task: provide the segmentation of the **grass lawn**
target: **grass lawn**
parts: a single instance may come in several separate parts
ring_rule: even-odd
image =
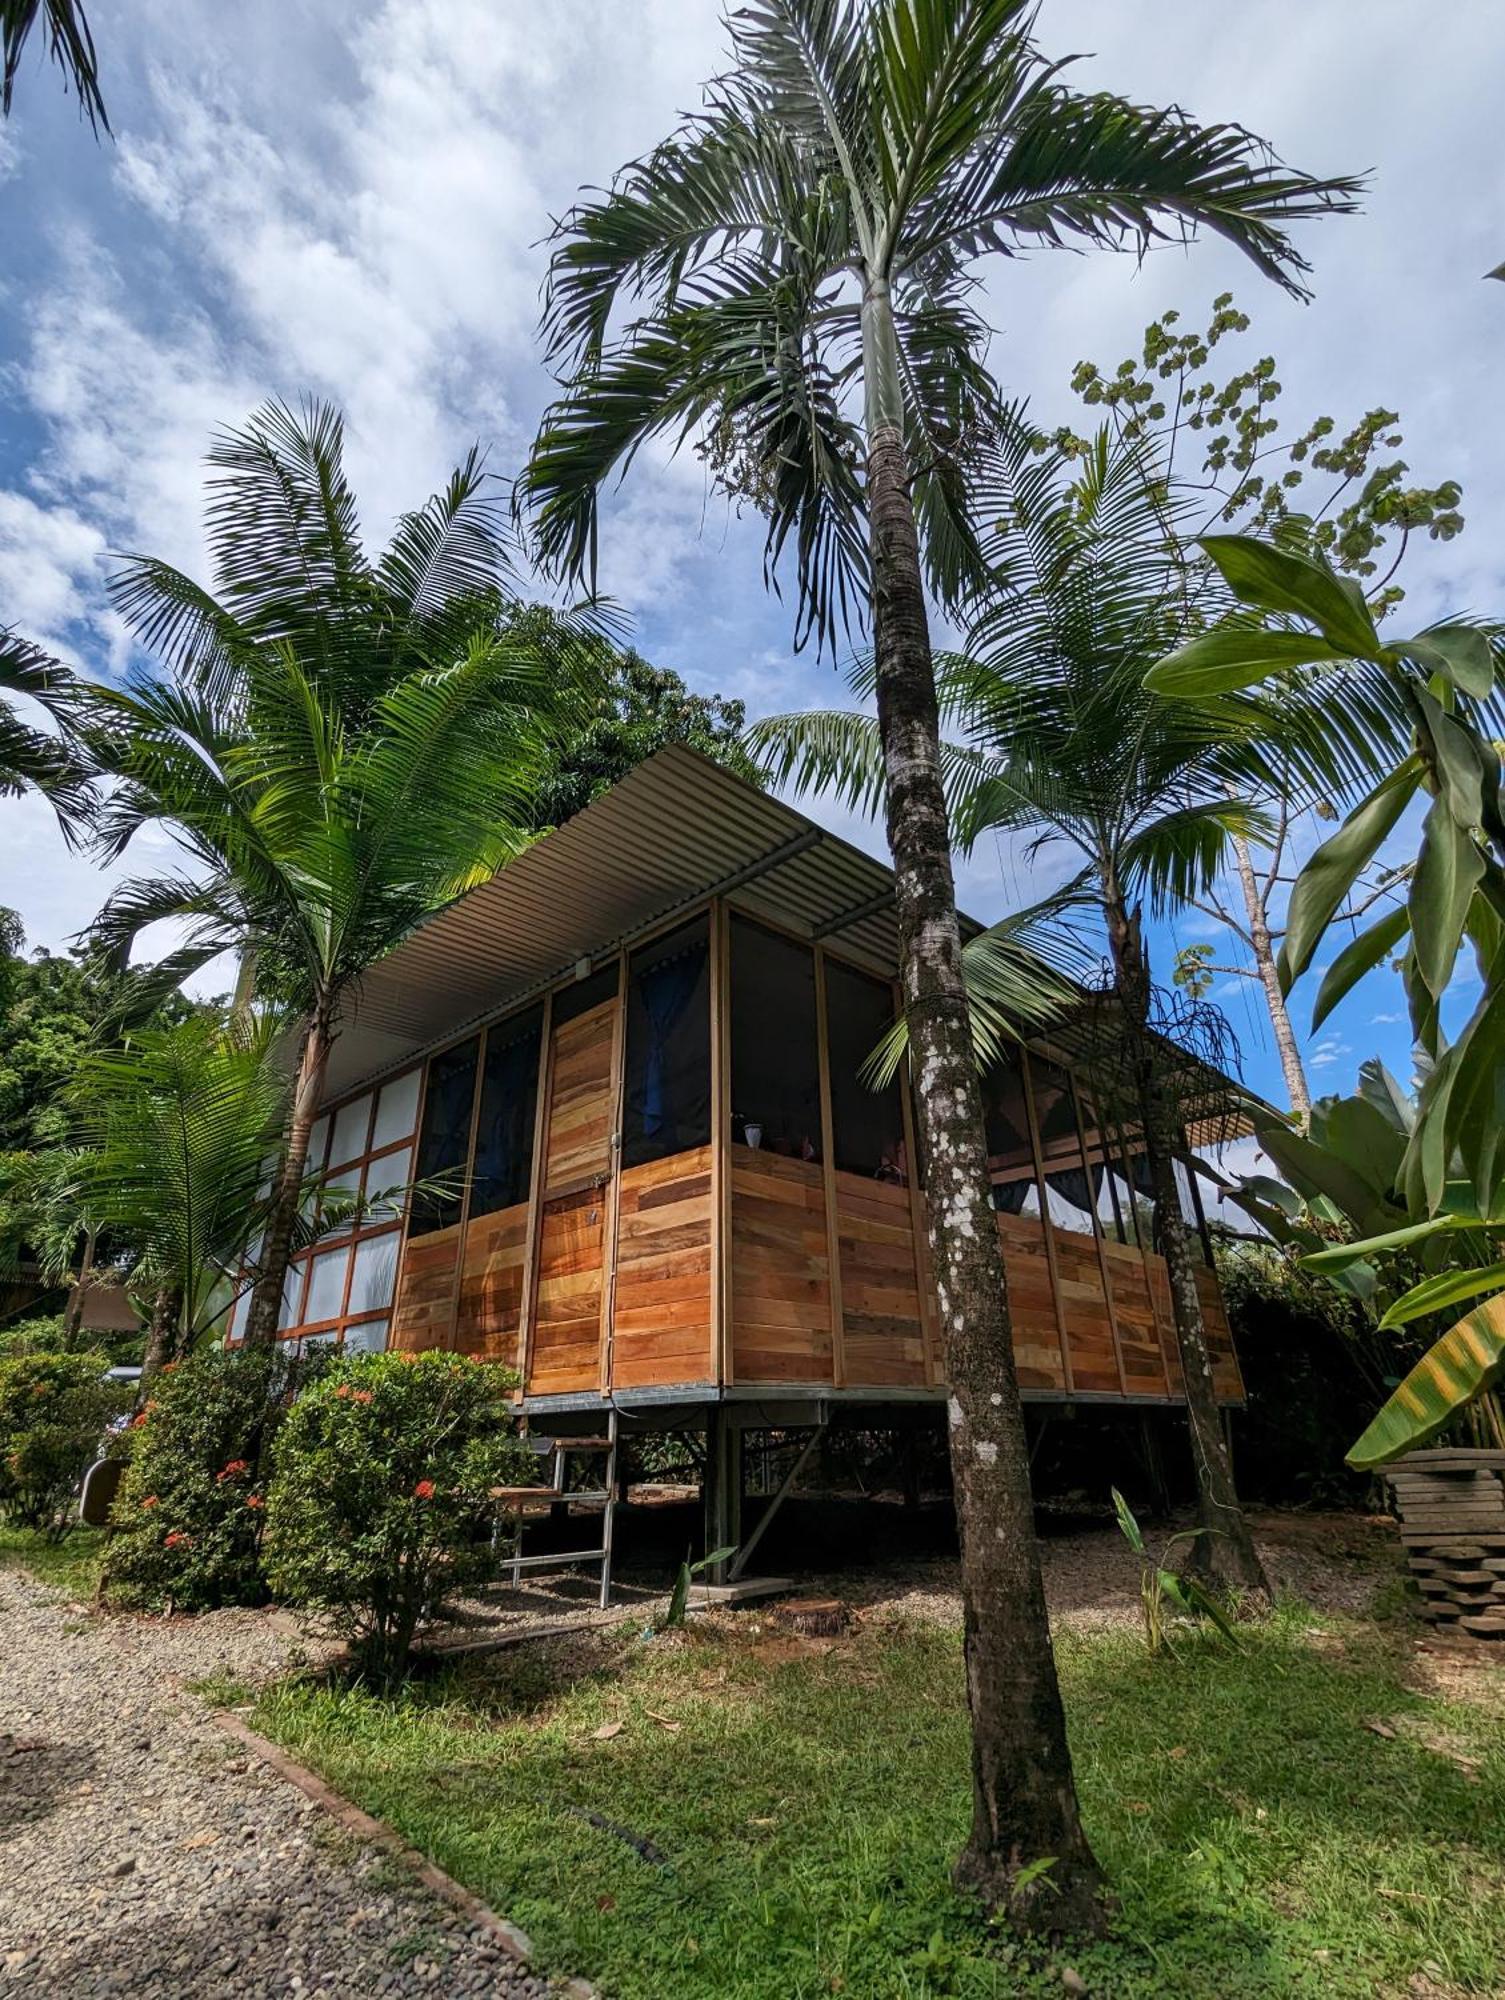
[[[27,1568],[41,1581],[53,1587],[68,1598],[88,1603],[94,1598],[104,1546],[104,1530],[76,1526],[62,1542],[53,1544],[40,1532],[0,1525],[0,1563]]]
[[[871,1624],[831,1647],[773,1637],[748,1616],[646,1643],[614,1634],[537,1645],[458,1664],[392,1703],[345,1689],[287,1684],[264,1695],[254,1722],[529,1931],[547,1967],[586,1974],[615,2000],[889,2000],[1061,1993],[1061,1967],[1074,1964],[1094,1995],[1438,1997],[1505,1987],[1505,1675],[1487,1677],[1483,1699],[1433,1699],[1405,1685],[1406,1643],[1382,1628],[1284,1610],[1229,1652],[1196,1641],[1152,1662],[1132,1632],[1064,1636],[1059,1649],[1089,1829],[1122,1901],[1115,1942],[1055,1959],[1021,1954],[950,1892],[947,1872],[968,1820],[967,1744],[959,1640],[933,1627]]]

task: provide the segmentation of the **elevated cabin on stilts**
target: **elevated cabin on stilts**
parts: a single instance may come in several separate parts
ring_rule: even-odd
[[[740,1435],[747,1429],[896,1425],[946,1396],[932,1299],[913,1111],[905,1083],[873,1092],[858,1073],[896,1015],[898,944],[890,870],[695,753],[664,750],[493,878],[432,917],[368,974],[339,1028],[311,1158],[351,1188],[440,1182],[304,1252],[293,1265],[284,1312],[285,1337],[365,1348],[445,1348],[507,1362],[522,1375],[519,1403],[535,1434],[616,1438],[644,1429],[705,1431],[710,1544],[751,1543],[740,1521]],[[1167,1282],[1106,1002],[1085,996],[1079,1015],[993,1070],[985,1082],[994,1206],[1005,1254],[1019,1381],[1027,1401],[1145,1407],[1181,1400]],[[1226,1130],[1231,1085],[1189,1057],[1183,1070],[1188,1149]],[[1210,1257],[1198,1275],[1221,1399],[1242,1400],[1239,1371]],[[1179,1170],[1187,1211],[1207,1248],[1195,1171]]]

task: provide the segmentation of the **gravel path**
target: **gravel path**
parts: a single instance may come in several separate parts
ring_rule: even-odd
[[[0,1569],[0,1995],[39,2000],[98,2000],[117,1993],[149,2000],[247,2000],[296,1995],[302,2000],[483,1994],[504,2000],[547,1994],[547,1981],[521,1972],[491,1938],[430,1897],[389,1861],[360,1845],[291,1787],[246,1760],[179,1684],[218,1670],[254,1682],[287,1668],[291,1646],[285,1625],[258,1613],[227,1613],[162,1627],[146,1621],[85,1618],[18,1571]]]

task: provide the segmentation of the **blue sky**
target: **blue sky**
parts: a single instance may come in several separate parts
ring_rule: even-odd
[[[348,411],[351,467],[372,539],[433,489],[476,437],[503,474],[517,468],[549,388],[533,336],[544,233],[581,183],[597,183],[667,130],[724,58],[714,0],[555,0],[325,0],[316,8],[160,0],[150,9],[98,0],[90,9],[117,143],[95,144],[39,56],[29,60],[0,143],[0,624],[12,624],[96,675],[121,673],[130,655],[101,589],[112,549],[146,549],[201,572],[200,461],[210,432],[273,394],[331,396]],[[1305,308],[1277,295],[1217,241],[1135,259],[1045,252],[994,270],[987,295],[996,372],[1049,423],[1074,414],[1066,380],[1079,355],[1111,363],[1132,349],[1145,322],[1174,305],[1199,325],[1214,294],[1230,286],[1255,320],[1246,351],[1277,355],[1291,419],[1399,408],[1417,478],[1460,477],[1469,529],[1459,542],[1408,557],[1409,618],[1500,607],[1497,362],[1505,330],[1505,288],[1481,279],[1505,254],[1496,100],[1505,57],[1505,14],[1481,4],[1430,10],[1423,40],[1412,0],[1247,0],[1235,10],[1196,0],[1043,0],[1039,34],[1052,55],[1088,50],[1078,80],[1253,127],[1304,169],[1373,173],[1364,215],[1306,229],[1317,300]],[[790,608],[763,590],[760,527],[712,498],[695,457],[644,456],[602,530],[602,585],[630,612],[639,649],[699,687],[741,697],[755,715],[839,698],[832,665],[792,653]],[[57,947],[93,915],[106,883],[63,845],[43,805],[0,800],[0,903],[20,910],[32,941]],[[1394,976],[1377,974],[1306,1045],[1316,1089],[1344,1088],[1370,1052],[1406,1070],[1404,1007]],[[1061,870],[1051,857],[989,850],[961,868],[963,902],[985,919],[1040,892]],[[1254,989],[1221,982],[1250,1083],[1285,1101]],[[1214,935],[1195,914],[1156,940],[1163,971],[1172,945]],[[816,816],[876,848],[879,835],[815,804]]]

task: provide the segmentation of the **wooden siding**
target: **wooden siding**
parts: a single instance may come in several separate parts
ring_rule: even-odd
[[[731,1149],[731,1370],[733,1382],[830,1383],[833,1366],[830,1272],[823,1173],[820,1164],[776,1156],[739,1145]]]
[[[546,1132],[545,1181],[546,1189],[564,1188],[607,1173],[611,1162],[613,1030],[619,1002],[612,998],[554,1029]]]
[[[535,1395],[572,1392],[599,1387],[605,1203],[604,1190],[592,1187],[545,1202],[539,1229],[537,1276],[534,1297],[534,1330],[528,1390]]]
[[[455,1347],[461,1353],[517,1367],[520,1361],[521,1313],[528,1232],[528,1205],[523,1203],[471,1220],[467,1228],[457,1307]]]
[[[835,1176],[846,1384],[922,1387],[926,1380],[924,1329],[909,1188],[838,1171]]]
[[[454,1332],[456,1262],[460,1239],[459,1223],[404,1241],[388,1343],[395,1349],[415,1352],[452,1346]]]
[[[623,1171],[620,1177],[611,1344],[611,1379],[613,1387],[626,1388],[713,1381],[711,1267],[713,1210],[711,1148],[707,1146]]]

